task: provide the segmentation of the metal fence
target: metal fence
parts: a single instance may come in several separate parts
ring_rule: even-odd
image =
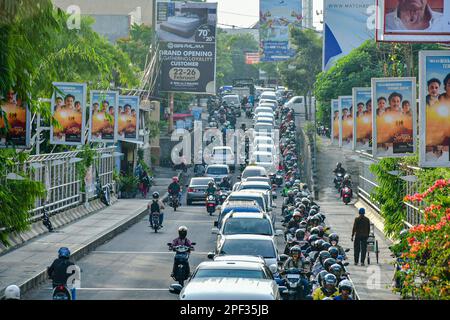
[[[372,195],[375,188],[379,187],[376,176],[370,171],[370,166],[378,162],[378,160],[373,158],[370,154],[362,152],[357,152],[359,156],[359,167],[358,196],[379,213],[380,213],[380,204],[373,199]],[[396,172],[391,172],[391,174],[398,177],[398,179],[402,180],[403,190],[402,190],[405,196],[419,192],[421,187],[417,177],[417,174],[420,168],[405,166],[405,169],[402,169],[402,173]],[[410,227],[419,224],[423,222],[423,211],[409,203],[405,202],[403,203],[406,207],[406,218],[404,222],[407,227]]]
[[[44,205],[50,214],[58,213],[80,205],[85,201],[96,197],[95,192],[87,193],[87,199],[86,198],[86,192],[82,192],[82,180],[77,169],[77,165],[82,159],[82,150],[68,152],[49,154],[36,155],[30,156],[22,168],[17,165],[11,169],[11,173],[17,173],[20,169],[27,174],[30,179],[41,182],[47,191],[47,195],[46,199],[36,199],[35,208],[30,212],[32,221],[40,219],[43,213]],[[95,183],[97,174],[102,185],[108,184],[114,184],[113,179],[113,174],[115,162],[114,154],[115,147],[95,149],[97,155],[94,159],[92,175],[93,183]]]

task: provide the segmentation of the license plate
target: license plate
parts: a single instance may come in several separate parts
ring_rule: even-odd
[[[288,275],[287,278],[290,279],[299,279],[300,277],[300,275]]]

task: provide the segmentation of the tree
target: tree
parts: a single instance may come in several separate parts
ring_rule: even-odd
[[[120,39],[117,41],[117,45],[123,52],[127,53],[131,60],[134,65],[138,67],[140,71],[144,71],[148,59],[149,51],[151,44],[153,40],[154,33],[152,28],[144,25],[139,25],[135,24],[131,26],[130,34],[130,38]]]

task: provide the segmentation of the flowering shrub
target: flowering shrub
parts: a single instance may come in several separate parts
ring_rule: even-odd
[[[404,271],[403,284],[400,290],[403,296],[412,296],[421,299],[450,299],[450,242],[449,238],[450,232],[450,180],[441,179],[436,181],[433,186],[427,189],[424,193],[406,196],[404,200],[410,202],[421,202],[425,203],[424,214],[424,223],[411,228],[406,236],[407,245],[405,250],[402,255],[405,262],[402,266],[402,271]]]

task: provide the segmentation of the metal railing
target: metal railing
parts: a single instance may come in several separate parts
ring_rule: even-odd
[[[30,156],[23,166],[16,165],[11,168],[10,172],[17,173],[21,171],[26,173],[27,177],[35,181],[39,181],[44,185],[47,192],[46,199],[36,199],[34,208],[30,212],[32,222],[40,219],[43,213],[44,205],[50,214],[55,214],[83,204],[86,199],[86,192],[82,192],[82,187],[84,178],[81,178],[77,170],[77,163],[82,161],[82,157],[83,150],[74,151],[59,153],[36,155]],[[113,184],[114,158],[115,147],[109,147],[96,149],[97,156],[94,158],[93,171],[93,181],[95,184],[97,173],[102,185],[108,184]],[[96,197],[95,192],[87,195],[88,200]]]

